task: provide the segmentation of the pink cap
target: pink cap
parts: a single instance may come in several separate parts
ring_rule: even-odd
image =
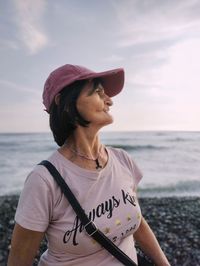
[[[122,90],[124,83],[124,69],[120,68],[98,73],[81,66],[67,64],[62,66],[51,72],[45,83],[44,87],[43,96],[43,103],[46,108],[46,111],[49,112],[50,106],[56,94],[60,92],[64,87],[71,84],[76,81],[80,80],[97,78],[101,78],[103,87],[104,87],[105,91],[108,96],[112,97],[118,94]]]

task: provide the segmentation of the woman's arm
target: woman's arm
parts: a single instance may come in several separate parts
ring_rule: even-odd
[[[170,264],[160,246],[154,234],[148,224],[145,220],[143,216],[141,222],[141,223],[137,231],[135,232],[134,237],[134,238],[141,248],[153,261],[156,265],[157,266],[170,266]]]
[[[39,232],[26,229],[22,227],[18,224],[16,224],[14,228],[13,235],[12,234],[11,248],[8,260],[8,266],[31,266],[33,263],[34,258],[36,254],[40,244],[44,236],[44,232]]]

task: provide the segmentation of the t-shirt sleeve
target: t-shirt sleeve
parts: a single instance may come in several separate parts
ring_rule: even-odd
[[[122,153],[122,154],[127,164],[127,165],[131,172],[134,179],[134,190],[138,188],[137,187],[139,183],[143,176],[143,175],[139,168],[133,159],[126,151],[122,150],[121,149]]]
[[[23,190],[21,194],[15,216],[15,221],[24,228],[29,229],[34,231],[45,232],[51,219],[53,207],[52,192],[50,185],[46,179],[41,176],[38,172],[34,171],[30,173],[25,182]]]

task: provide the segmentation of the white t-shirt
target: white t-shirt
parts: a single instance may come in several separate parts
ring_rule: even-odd
[[[104,169],[98,172],[81,168],[67,159],[57,151],[48,159],[55,166],[71,189],[85,211],[98,228],[103,232],[122,250],[137,263],[137,257],[133,237],[133,233],[138,229],[141,219],[141,211],[136,196],[136,187],[142,176],[137,166],[126,152],[120,149],[109,148],[107,148],[108,156],[108,162]],[[27,178],[21,195],[15,217],[16,222],[25,228],[41,232],[46,232],[46,236],[48,241],[48,248],[41,257],[39,264],[41,266],[71,266],[75,265],[88,266],[100,266],[107,265],[111,266],[122,265],[119,261],[112,256],[86,233],[79,219],[51,175],[44,166],[37,165]]]

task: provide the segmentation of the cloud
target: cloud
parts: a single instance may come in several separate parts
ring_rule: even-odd
[[[185,41],[174,46],[169,50],[169,59],[168,63],[157,71],[157,78],[160,82],[168,91],[176,96],[177,92],[177,98],[180,102],[184,99],[186,103],[189,103],[191,99],[197,103],[199,102],[200,94],[199,90],[200,80],[199,72],[200,66],[200,53],[199,49],[200,45],[200,39],[191,39],[186,41]]]
[[[195,34],[195,30],[200,27],[200,20],[199,16],[200,8],[200,2],[196,0],[168,1],[162,1],[162,2],[154,0],[145,1],[133,0],[127,0],[122,2],[120,1],[113,1],[113,5],[115,9],[117,17],[120,23],[119,34],[121,36],[121,40],[118,45],[121,47],[128,47],[139,44],[145,43],[158,42],[162,40],[165,41],[171,39],[177,39],[185,36],[183,35],[191,33]]]
[[[43,48],[48,44],[48,38],[47,36],[42,29],[42,16],[44,12],[45,8],[46,1],[44,0],[23,0],[17,1],[19,0],[13,0],[15,5],[16,11],[16,20],[19,30],[19,37],[22,42],[28,50],[30,54],[35,54]]]
[[[0,49],[3,50],[10,50],[8,49],[15,50],[19,50],[19,46],[18,45],[15,41],[7,40],[0,40]]]
[[[1,112],[6,109],[12,108],[19,108],[19,106],[24,105],[22,106],[34,104],[38,102],[41,102],[41,92],[33,88],[27,87],[24,85],[20,84],[16,84],[7,80],[0,80],[1,94],[0,102],[0,106]]]
[[[142,102],[160,102],[175,106],[178,102],[183,112],[185,101],[189,98],[189,104],[192,105],[194,93],[196,93],[200,83],[199,76],[197,70],[200,66],[199,63],[199,55],[200,19],[199,15],[200,11],[200,2],[196,0],[184,0],[180,1],[174,0],[163,1],[153,0],[144,1],[136,0],[127,0],[123,1],[112,1],[118,20],[118,34],[119,32],[118,46],[120,53],[125,57],[126,69],[126,85],[128,89],[127,94],[132,95],[133,99],[137,98]],[[192,87],[193,95],[190,96],[187,89]],[[182,98],[180,99],[180,93],[182,90]]]
[[[33,93],[39,95],[37,94],[41,93],[36,90],[22,86],[18,84],[16,84],[12,82],[5,80],[0,80],[0,86],[2,87],[6,87],[6,88],[14,90],[20,92],[18,91],[23,92]]]
[[[102,60],[102,61],[114,63],[120,62],[124,60],[124,58],[123,57],[116,54],[114,54],[112,55],[107,57]]]

